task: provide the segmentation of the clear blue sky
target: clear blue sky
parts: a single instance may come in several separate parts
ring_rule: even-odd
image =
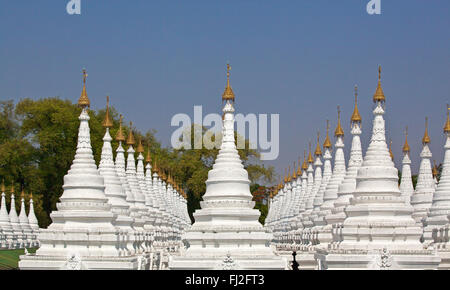
[[[396,164],[400,165],[404,126],[410,126],[409,142],[412,150],[413,170],[417,173],[425,115],[430,117],[431,150],[435,159],[441,163],[443,156],[443,127],[445,115],[445,104],[450,101],[450,0],[382,1],[382,16],[368,15],[365,10],[368,0],[326,1],[265,1],[259,0],[195,1],[82,0],[82,16],[68,15],[64,9],[68,0],[23,1],[1,0],[0,5],[0,98],[18,100],[24,97],[38,97],[58,96],[76,101],[81,92],[81,67],[88,68],[88,92],[93,108],[104,107],[106,94],[110,94],[112,104],[141,130],[156,129],[158,138],[167,146],[174,128],[170,127],[170,118],[177,113],[193,114],[193,105],[203,105],[204,114],[219,111],[225,82],[225,65],[228,60],[232,65],[232,85],[237,97],[237,111],[244,113],[279,113],[281,125],[281,151],[278,160],[268,163],[276,166],[279,173],[301,155],[309,140],[315,140],[317,130],[324,132],[326,118],[330,119],[333,130],[336,123],[336,105],[341,105],[347,153],[350,146],[349,120],[353,107],[353,85],[358,84],[360,91],[359,107],[363,118],[363,146],[367,148],[371,126],[371,99],[376,87],[378,63],[383,66],[383,85],[387,100],[387,119],[388,137],[392,137]]]

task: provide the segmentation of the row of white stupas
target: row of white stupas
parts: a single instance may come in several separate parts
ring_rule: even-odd
[[[164,172],[151,164],[150,154],[148,150],[144,171],[144,149],[140,140],[137,148],[138,156],[136,165],[134,148],[135,142],[131,128],[126,142],[128,146],[126,163],[122,144],[125,140],[121,122],[116,138],[118,146],[114,160],[109,129],[113,126],[107,105],[105,118],[103,125],[106,129],[99,167],[94,161],[90,138],[88,107],[90,103],[86,90],[86,74],[83,70],[83,88],[78,104],[83,109],[79,117],[80,123],[77,148],[72,166],[64,178],[63,193],[57,206],[57,210],[51,213],[52,224],[46,229],[41,229],[38,238],[40,246],[36,253],[20,256],[19,269],[162,269],[167,267],[168,254],[178,252],[182,246],[181,235],[190,224],[184,191],[176,185],[171,176],[166,177]]]
[[[423,140],[420,168],[416,188],[413,188],[407,135],[403,149],[402,173],[400,186],[398,186],[398,171],[394,166],[392,152],[386,143],[385,132],[385,97],[380,82],[381,70],[380,66],[378,84],[373,100],[375,104],[372,134],[370,142],[364,158],[360,139],[361,131],[361,119],[356,102],[357,92],[355,87],[355,107],[351,119],[352,144],[347,168],[344,155],[344,132],[340,123],[340,112],[335,133],[336,140],[334,154],[334,164],[332,169],[332,148],[327,129],[322,162],[322,152],[319,142],[315,151],[315,161],[311,154],[311,147],[308,157],[297,171],[285,177],[284,184],[279,184],[270,201],[270,208],[266,221],[266,227],[274,233],[273,244],[280,255],[288,256],[297,250],[297,261],[302,269],[450,269],[449,214],[450,216],[450,122],[448,109],[444,132],[446,136],[445,154],[441,176],[438,184],[436,167],[432,167],[431,162],[432,155],[428,146],[430,142],[427,125]]]
[[[0,218],[0,249],[14,249],[36,247],[39,245],[37,238],[39,231],[38,221],[35,215],[32,194],[29,201],[29,212],[27,216],[26,212],[24,193],[22,190],[21,199],[21,206],[19,215],[17,215],[15,204],[15,200],[14,187],[11,187],[11,199],[10,210],[8,214],[5,196],[5,187],[4,182],[2,182],[1,191]]]

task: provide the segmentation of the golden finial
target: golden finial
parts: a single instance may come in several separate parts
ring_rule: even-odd
[[[409,147],[407,136],[408,138],[408,128],[406,125],[405,136],[405,142],[402,150],[403,150],[404,153],[409,153],[410,151],[410,145]]]
[[[24,198],[25,194],[24,190],[22,187],[21,194],[21,198]]]
[[[125,141],[125,137],[123,133],[122,125],[123,117],[124,116],[120,115],[119,125],[119,129],[116,135],[116,141],[122,142]]]
[[[222,101],[224,101],[231,100],[234,104],[235,98],[235,96],[230,84],[230,73],[231,67],[228,63],[227,65],[227,84],[224,92],[222,96]]]
[[[423,145],[431,143],[430,142],[430,138],[428,134],[428,117],[426,117],[425,127],[425,131],[424,135],[422,139],[422,143]]]
[[[373,97],[373,101],[376,103],[377,102],[384,102],[385,100],[385,98],[383,90],[381,86],[381,64],[378,69],[378,83],[376,91]]]
[[[341,111],[340,110],[340,106],[337,107],[338,113],[338,124],[335,130],[335,136],[338,137],[342,137],[344,136],[344,132],[341,125],[340,119],[340,115]]]
[[[355,105],[353,113],[351,117],[351,122],[357,123],[361,123],[362,119],[358,109],[357,102],[358,91],[358,87],[356,84],[354,89],[355,91]]]
[[[450,107],[447,103],[447,118],[446,123],[444,127],[444,133],[450,134],[450,119],[449,115],[450,111]]]
[[[317,144],[316,149],[314,154],[317,156],[321,156],[322,154],[322,153],[319,141],[320,136],[320,132],[317,132]]]
[[[308,169],[308,165],[306,157],[306,150],[304,150],[304,161],[302,165],[302,168],[304,171]]]
[[[285,172],[284,181],[286,184],[288,181],[287,172],[287,168],[285,168]]]
[[[86,69],[83,69],[83,86],[81,95],[78,101],[78,106],[80,106],[82,108],[90,107],[90,103],[89,99],[87,95],[86,88],[86,79],[88,75],[87,74]]]
[[[11,187],[11,194],[14,194],[15,189],[14,188],[14,184],[12,184]]]
[[[2,193],[5,192],[5,186],[4,179],[2,179],[1,189]]]
[[[31,190],[30,193],[30,199],[33,199],[33,194]]]
[[[392,148],[392,140],[390,140],[389,151],[390,156],[393,162],[394,160],[394,156],[392,150],[391,146]]]
[[[438,173],[438,170],[437,165],[435,160],[433,160],[434,164],[433,168],[432,169],[432,173],[433,177],[437,177]]]
[[[296,166],[296,162],[294,160],[293,171],[292,177],[295,181],[297,179],[296,170],[295,171]]]
[[[291,182],[292,178],[291,173],[290,169],[291,171],[291,167],[289,165],[288,178],[288,182]]]
[[[130,127],[129,132],[126,143],[128,144],[126,145],[131,145],[131,146],[135,144],[135,141],[134,136],[132,130],[132,122],[130,122]]]
[[[152,159],[151,161],[150,146],[149,144],[148,146],[147,155],[145,161],[147,163],[151,163]]]
[[[324,142],[323,147],[326,148],[330,149],[332,146],[329,136],[329,120],[327,120],[326,137],[325,141]]]
[[[300,177],[301,177],[302,173],[301,166],[301,159],[299,156],[298,163],[297,176]]]
[[[309,142],[309,147],[308,160],[307,158],[308,163],[312,164],[314,162],[311,152],[311,142]]]
[[[144,153],[144,148],[142,144],[142,140],[140,137],[139,140],[138,146],[136,151],[138,152],[136,153]]]
[[[106,97],[107,102],[105,116],[104,120],[102,124],[102,126],[106,128],[110,128],[113,127],[113,123],[110,117],[109,108],[109,96]]]

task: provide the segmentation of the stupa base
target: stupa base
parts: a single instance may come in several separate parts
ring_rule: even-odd
[[[390,251],[383,249],[384,250],[373,251],[351,250],[334,250],[330,251],[318,250],[315,255],[315,259],[317,260],[319,270],[403,270],[437,270],[441,260],[441,258],[432,251],[427,250],[407,251]]]

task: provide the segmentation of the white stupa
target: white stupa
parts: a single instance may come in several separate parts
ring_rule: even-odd
[[[37,239],[39,232],[40,231],[37,218],[34,211],[34,205],[33,196],[31,192],[30,191],[29,209],[28,218],[29,224],[32,230],[32,247],[36,247],[39,246],[39,242]]]
[[[4,181],[2,181],[1,190],[1,194],[0,217],[0,228],[1,234],[3,237],[0,241],[0,248],[6,248],[6,249],[10,248],[15,247],[16,243],[16,238],[14,235],[14,233],[7,210],[7,208],[5,196],[5,188]]]
[[[433,178],[431,160],[432,154],[429,148],[430,138],[428,134],[428,119],[426,119],[426,126],[424,136],[422,140],[423,148],[420,157],[422,158],[420,164],[419,173],[415,190],[411,198],[411,205],[413,205],[414,209],[413,217],[418,223],[422,224],[424,218],[426,218],[428,212],[431,206],[434,190],[435,192],[435,183]]]
[[[443,165],[440,179],[436,190],[433,197],[433,201],[428,216],[425,221],[424,239],[427,245],[431,243],[437,249],[442,261],[440,268],[445,269],[450,269],[450,246],[448,232],[449,234],[450,202],[450,118],[449,116],[450,108],[447,109],[447,119],[444,128],[445,139],[446,139],[444,147],[445,151]]]
[[[23,247],[30,247],[33,243],[33,239],[32,230],[26,213],[25,202],[25,196],[24,191],[22,188],[21,199],[21,207],[19,215],[19,222],[22,229],[23,235]]]
[[[380,80],[381,70],[380,66],[378,86],[373,98],[375,103],[372,137],[361,167],[358,169],[356,188],[349,205],[346,209],[347,217],[343,223],[342,234],[342,241],[337,249],[318,249],[316,256],[320,269],[437,269],[440,259],[432,250],[424,250],[419,240],[423,230],[417,224],[412,217],[413,208],[405,202],[398,187],[398,173],[390,156],[385,137],[384,103],[385,99]]]
[[[22,228],[17,214],[15,200],[15,195],[14,188],[15,187],[11,186],[11,198],[9,216],[10,223],[12,227],[14,234],[16,238],[16,245],[12,246],[15,248],[22,248],[26,242],[26,236],[24,236]]]
[[[100,174],[95,163],[90,140],[89,117],[87,110],[90,104],[86,91],[86,73],[84,69],[83,74],[83,89],[78,104],[83,109],[79,117],[80,123],[77,148],[73,163],[68,173],[64,178],[63,193],[57,206],[58,210],[51,213],[52,224],[46,229],[41,230],[39,236],[40,247],[35,254],[24,255],[20,257],[19,268],[25,269],[136,269],[138,260],[133,256],[120,257],[120,253],[118,243],[119,235],[113,223],[114,215],[111,211],[111,207],[105,194],[104,178]]]
[[[408,138],[408,128],[406,128],[405,135],[405,141],[404,145],[402,149],[404,156],[403,155],[402,166],[401,178],[400,189],[401,193],[407,203],[411,203],[411,197],[414,193],[414,189],[412,181],[411,168],[411,160],[409,155],[410,153],[410,147],[408,143],[407,136]]]
[[[224,116],[223,121],[224,133],[220,150],[212,170],[209,171],[206,183],[207,188],[201,203],[202,208],[194,213],[195,222],[184,236],[190,247],[180,256],[172,256],[168,266],[173,269],[284,269],[288,266],[285,260],[275,255],[269,245],[272,235],[266,232],[258,220],[260,214],[258,210],[253,209],[254,205],[249,188],[250,183],[247,172],[243,166],[236,148],[234,130],[234,94],[230,85],[228,65],[227,80],[227,85],[222,98],[225,103],[223,110]]]

